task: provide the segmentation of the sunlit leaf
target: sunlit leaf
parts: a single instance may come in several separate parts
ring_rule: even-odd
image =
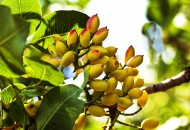
[[[29,23],[26,22],[19,18],[15,17],[12,16],[11,13],[10,9],[7,7],[0,5],[0,30],[1,28],[0,35],[0,73],[1,71],[0,75],[2,75],[8,77],[14,77],[18,76],[23,73],[24,73],[23,64],[22,54],[25,46],[26,40],[26,38],[28,34],[29,27]]]
[[[11,8],[12,14],[14,14],[14,15],[26,20],[31,23],[30,28],[30,33],[34,33],[35,30],[37,25],[38,25],[41,19],[42,13],[39,0],[4,0],[2,4],[3,4]]]
[[[8,104],[13,101],[13,97],[14,98],[16,94],[15,91],[12,86],[9,86],[7,87],[1,91],[0,96],[1,94],[1,100],[6,104]]]
[[[89,73],[87,72],[83,72],[84,79],[83,83],[80,88],[84,89],[86,86],[89,80]]]
[[[62,34],[62,35],[70,31],[74,26],[78,28],[78,27],[83,28],[85,28],[86,24],[87,21],[89,17],[85,14],[77,11],[71,10],[73,11],[59,11],[53,12],[43,17],[42,21],[39,26],[34,35],[34,36],[30,42],[31,44],[40,43],[42,42],[46,49],[47,45],[45,44],[50,44],[45,42],[50,41],[52,41],[46,37],[52,38],[50,37],[54,34]]]
[[[28,45],[25,49],[24,54],[24,56],[34,60],[37,61],[41,61],[41,57],[46,54],[48,53],[45,53],[41,52],[46,50],[42,48],[39,49],[32,45]],[[39,50],[42,49],[44,50]]]
[[[48,64],[46,64],[42,62],[41,63],[30,59],[25,57],[24,60],[25,66],[26,64],[25,70],[27,74],[24,75],[24,77],[29,77],[39,79],[42,81],[46,81],[56,86],[57,86],[63,83],[64,79],[64,77],[62,73]]]
[[[56,87],[49,91],[44,97],[41,105],[36,116],[37,130],[71,130],[74,124],[74,123],[78,116],[82,111],[85,104],[85,95],[83,91],[78,87],[74,85],[66,85],[64,86]]]

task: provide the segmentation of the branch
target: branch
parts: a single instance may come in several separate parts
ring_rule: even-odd
[[[137,126],[133,124],[125,123],[118,120],[116,122],[123,125],[128,126],[139,129],[140,130],[142,130],[140,126]]]
[[[160,83],[156,84],[154,84],[150,86],[145,87],[144,90],[146,90],[148,94],[154,93],[162,91],[165,91],[169,89],[180,85],[184,83],[186,83],[190,81],[190,67],[189,67],[185,69],[181,72],[175,76],[169,79],[167,79]]]

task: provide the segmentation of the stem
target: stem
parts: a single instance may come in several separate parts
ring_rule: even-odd
[[[28,42],[27,45],[33,44],[41,40],[55,36],[53,35],[55,34],[51,35],[50,35],[39,38],[35,40],[31,41]],[[61,33],[58,35],[65,35],[67,33]]]
[[[89,105],[93,103],[99,99],[104,95],[104,92],[102,92],[99,96],[92,100],[86,103],[86,105]]]
[[[91,50],[88,50],[82,54],[78,56],[80,58],[89,52]]]
[[[165,80],[160,83],[156,84],[154,84],[150,86],[145,87],[144,90],[146,90],[148,94],[157,93],[155,92],[165,91],[169,89],[180,85],[184,83],[186,83],[190,81],[190,67],[189,67],[185,69],[181,72],[175,76]]]
[[[110,116],[111,120],[111,123],[108,129],[109,130],[111,130],[118,118],[120,113],[117,109],[118,108],[114,109],[111,111],[110,112],[111,118]],[[113,117],[112,118],[112,116],[113,116]]]
[[[132,116],[136,114],[142,110],[142,108],[139,108],[138,110],[132,113],[120,113],[121,115],[128,116]]]
[[[123,125],[128,126],[139,129],[140,130],[141,130],[143,129],[139,126],[137,126],[133,124],[121,122],[122,121],[117,120],[116,122]]]
[[[109,116],[106,121],[104,126],[103,127],[102,126],[103,130],[107,130],[108,127],[107,127],[109,123],[110,120]]]
[[[86,88],[85,86],[84,90],[86,94],[87,100],[88,101],[85,106],[90,104],[90,103],[92,100],[92,96],[89,94],[87,86]]]
[[[124,69],[127,65],[125,63],[121,69]]]

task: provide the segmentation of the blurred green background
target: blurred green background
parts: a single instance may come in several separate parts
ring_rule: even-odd
[[[149,57],[148,62],[145,67],[153,73],[147,75],[155,78],[151,82],[145,80],[145,85],[149,85],[160,82],[177,74],[181,71],[186,67],[190,65],[190,23],[190,0],[143,0],[147,3],[146,6],[146,12],[144,15],[148,22],[152,23],[138,29],[143,32],[146,43],[145,49]],[[140,125],[142,120],[148,117],[155,117],[161,120],[158,130],[190,130],[190,83],[186,83],[164,92],[160,92],[155,94],[150,94],[148,102],[141,112],[136,115],[132,117],[120,117],[125,122],[130,122],[135,124]],[[44,15],[50,12],[53,7],[55,8],[57,7],[65,9],[74,9],[84,11],[85,9],[92,1],[88,0],[40,0],[43,12]],[[84,130],[101,130],[101,127],[106,119],[105,117],[101,118],[94,118],[88,117],[88,121],[86,126]],[[134,130],[129,127],[116,124],[117,130]],[[146,73],[150,71],[140,69],[141,73]],[[138,2],[136,2],[136,8],[134,5],[134,10],[138,10]],[[119,0],[114,3],[126,1],[125,0]],[[128,0],[125,4],[131,4]],[[96,10],[96,5],[94,5],[94,10]],[[116,12],[113,8],[113,12],[109,12],[114,13]],[[107,5],[108,7],[110,3],[108,1]],[[100,0],[98,4],[102,4]],[[116,7],[120,4],[115,4]],[[133,15],[134,12],[129,12]],[[113,0],[109,1],[113,3]],[[112,21],[106,21],[108,23]],[[118,46],[119,49],[122,46]],[[155,43],[155,38],[157,40]],[[130,18],[127,19],[130,21]],[[106,5],[105,8],[106,11]]]

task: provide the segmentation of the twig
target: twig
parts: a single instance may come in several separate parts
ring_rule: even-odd
[[[189,67],[185,69],[181,72],[175,76],[166,80],[163,81],[163,82],[156,84],[154,84],[150,86],[145,87],[144,90],[146,90],[148,94],[157,93],[155,92],[165,91],[169,89],[180,85],[184,83],[186,83],[190,81],[190,67]]]
[[[123,125],[131,127],[136,128],[140,130],[142,130],[140,126],[137,126],[133,124],[125,123],[118,120],[116,122]]]
[[[139,108],[138,110],[132,113],[120,113],[121,115],[128,116],[132,116],[136,114],[142,110],[142,108]]]
[[[110,113],[111,117],[110,115],[111,122],[109,123],[112,123],[108,126],[108,130],[111,130],[117,120],[119,116],[120,112],[115,108],[116,109],[110,110]]]

